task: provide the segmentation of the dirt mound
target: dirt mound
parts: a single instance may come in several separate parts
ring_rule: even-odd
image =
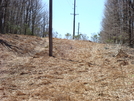
[[[44,43],[41,38],[33,36],[16,35],[12,34],[14,35],[10,34],[12,35],[1,35],[0,38],[1,38],[0,41],[0,48],[4,50],[7,49],[7,50],[18,54],[19,55],[23,55],[28,54],[33,52],[35,48],[35,46],[39,45],[43,45]]]
[[[0,35],[0,101],[106,101],[129,101],[134,100],[134,69],[133,58],[134,50],[132,49],[116,45],[112,45],[100,44],[91,42],[71,40],[62,39],[58,39],[54,38],[53,51],[54,57],[48,57],[48,38],[41,38],[33,36],[17,35]],[[123,51],[117,51],[121,49]]]

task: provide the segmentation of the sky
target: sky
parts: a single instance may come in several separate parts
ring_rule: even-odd
[[[100,32],[101,28],[101,23],[103,16],[104,9],[104,5],[106,0],[76,0],[76,14],[80,14],[76,16],[76,20],[75,35],[79,34],[78,33],[78,23],[80,23],[80,33],[85,34],[90,37],[94,34],[92,33],[96,33]],[[73,13],[73,8],[74,0],[53,0],[53,30],[59,34],[61,34],[61,37],[64,38],[66,33],[68,33],[72,34],[73,32],[73,15],[70,14]],[[49,5],[49,0],[42,0],[48,5]]]

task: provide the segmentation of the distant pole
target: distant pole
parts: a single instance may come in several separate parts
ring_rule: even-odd
[[[75,32],[75,19],[76,13],[75,15],[76,7],[76,0],[74,0],[74,12],[73,16],[74,14],[73,25],[73,38],[74,40]]]
[[[74,0],[74,13],[72,15],[74,16],[73,21],[73,40],[75,36],[75,16],[79,14],[76,14],[76,0]]]
[[[79,32],[80,30],[80,23],[78,23],[78,35],[81,33]]]
[[[49,0],[49,56],[53,56],[52,51],[53,53],[53,47],[52,34],[52,0]]]

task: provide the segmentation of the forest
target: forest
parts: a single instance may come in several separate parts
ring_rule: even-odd
[[[102,21],[102,29],[100,33],[100,40],[104,43],[115,43],[119,44],[117,43],[128,45],[126,46],[134,47],[133,45],[134,43],[134,0],[107,0],[105,4],[104,17]]]
[[[47,6],[44,4],[43,4],[42,0],[0,0],[0,33],[5,33],[18,34],[31,35],[46,36],[44,35],[48,34],[48,13]]]

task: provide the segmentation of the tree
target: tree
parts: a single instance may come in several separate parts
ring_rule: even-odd
[[[47,37],[49,33],[49,24],[48,11],[46,9],[43,13],[43,22],[42,20],[43,24],[42,22],[43,35],[41,36],[46,37]]]
[[[89,37],[85,34],[77,34],[79,35],[75,35],[74,38],[74,39],[79,40],[89,40]]]
[[[91,40],[94,42],[99,42],[99,35],[95,34],[92,36],[91,35]]]
[[[68,34],[65,34],[65,36],[67,39],[71,39],[71,37],[72,37],[70,33],[66,33]]]
[[[53,32],[52,35],[53,33],[53,38],[58,38],[59,33],[57,32]]]
[[[128,43],[130,47],[132,47],[134,43],[134,35],[133,31],[134,25],[133,27],[134,20],[133,22],[134,12],[134,0],[107,0],[106,5],[105,3],[105,8],[104,17],[102,21],[102,29],[100,33],[101,33],[100,36],[102,38],[100,38],[102,42],[107,43],[107,42],[112,43],[119,43],[121,42],[123,44]]]
[[[26,34],[42,36],[40,35],[42,34],[44,29],[43,30],[44,24],[43,19],[47,19],[45,22],[46,23],[45,26],[48,26],[48,14],[47,10],[45,9],[46,5],[42,5],[42,1],[40,0],[0,0],[0,33],[4,32],[5,33],[22,34]],[[48,30],[47,31],[48,33]]]
[[[114,37],[112,36],[117,37],[119,33],[119,17],[117,13],[118,13],[118,11],[117,6],[118,8],[117,3],[118,5],[117,0],[107,0],[106,5],[105,3],[105,8],[104,17],[102,23],[102,29],[103,27],[101,34],[101,36],[103,40],[103,42],[109,42],[107,41],[112,42],[113,40],[113,42],[117,39],[112,38]]]

